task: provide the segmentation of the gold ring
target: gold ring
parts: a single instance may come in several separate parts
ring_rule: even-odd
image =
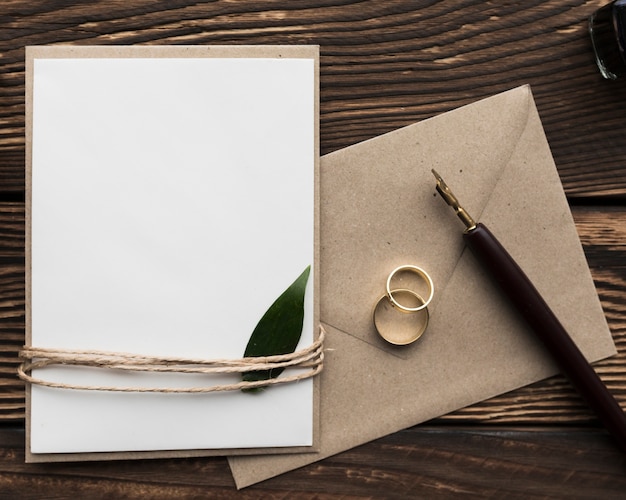
[[[429,313],[427,307],[422,307],[419,314],[407,314],[397,309],[390,300],[388,295],[384,294],[377,302],[373,311],[373,319],[375,327],[379,335],[386,341],[391,344],[401,346],[410,344],[420,338],[428,326],[429,318]],[[424,305],[424,299],[414,291],[407,289],[395,289],[392,292],[407,301],[411,301],[420,305]],[[416,326],[416,320],[419,321]]]
[[[418,266],[410,265],[402,265],[393,270],[389,275],[387,279],[386,288],[387,296],[390,302],[396,307],[402,311],[408,313],[418,312],[426,308],[432,300],[434,293],[434,286],[431,278],[428,273]],[[421,300],[422,304],[416,307],[408,307],[399,303],[394,296],[394,294],[397,290],[391,290],[391,281],[396,274],[403,271],[409,271],[418,275],[426,282],[428,289],[428,298],[425,300]]]

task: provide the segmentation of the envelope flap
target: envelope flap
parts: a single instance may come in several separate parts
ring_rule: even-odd
[[[458,174],[458,195],[471,200],[476,213],[481,212],[526,127],[531,99],[529,87],[521,87],[491,98],[421,122],[325,156],[321,162],[321,258],[323,262],[321,308],[321,318],[324,323],[402,357],[407,356],[413,347],[398,349],[388,344],[377,335],[372,322],[372,307],[384,292],[387,275],[397,266],[409,263],[424,268],[433,278],[436,292],[429,310],[433,312],[463,249],[458,227],[450,217],[449,210],[441,200],[433,200],[435,183],[431,172],[432,168]]]
[[[595,361],[608,351],[616,352],[606,320],[578,235],[575,224],[552,157],[543,153],[548,147],[537,110],[532,99],[529,104],[528,123],[499,178],[486,205],[480,210],[477,206],[476,216],[490,228],[524,271],[589,360]],[[473,210],[473,203],[470,197],[465,203],[467,210]],[[479,266],[475,266],[474,273],[486,274]],[[463,258],[474,259],[467,251]],[[544,144],[546,149],[532,146],[537,144]],[[494,287],[493,294],[499,293]]]

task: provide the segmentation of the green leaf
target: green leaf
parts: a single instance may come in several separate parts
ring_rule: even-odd
[[[275,301],[265,313],[255,328],[249,340],[244,353],[244,357],[254,357],[286,354],[294,352],[301,336],[304,316],[304,299],[306,286],[310,271],[310,265],[304,271]],[[266,380],[276,377],[282,372],[284,368],[243,373],[243,381],[253,381]],[[243,390],[255,392],[260,389],[245,389]]]

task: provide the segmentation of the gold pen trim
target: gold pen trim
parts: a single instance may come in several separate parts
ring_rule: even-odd
[[[458,200],[447,185],[441,176],[433,169],[431,170],[437,181],[436,190],[446,202],[449,205],[453,208],[458,216],[467,228],[466,231],[471,231],[476,227],[476,223],[470,215],[460,204]]]

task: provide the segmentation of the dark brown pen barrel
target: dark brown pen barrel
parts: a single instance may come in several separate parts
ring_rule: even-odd
[[[464,238],[476,257],[491,274],[504,293],[519,311],[547,348],[562,370],[596,414],[607,429],[614,437],[621,448],[626,452],[626,415],[547,304],[525,274],[491,232],[481,223],[474,228],[466,232]]]

